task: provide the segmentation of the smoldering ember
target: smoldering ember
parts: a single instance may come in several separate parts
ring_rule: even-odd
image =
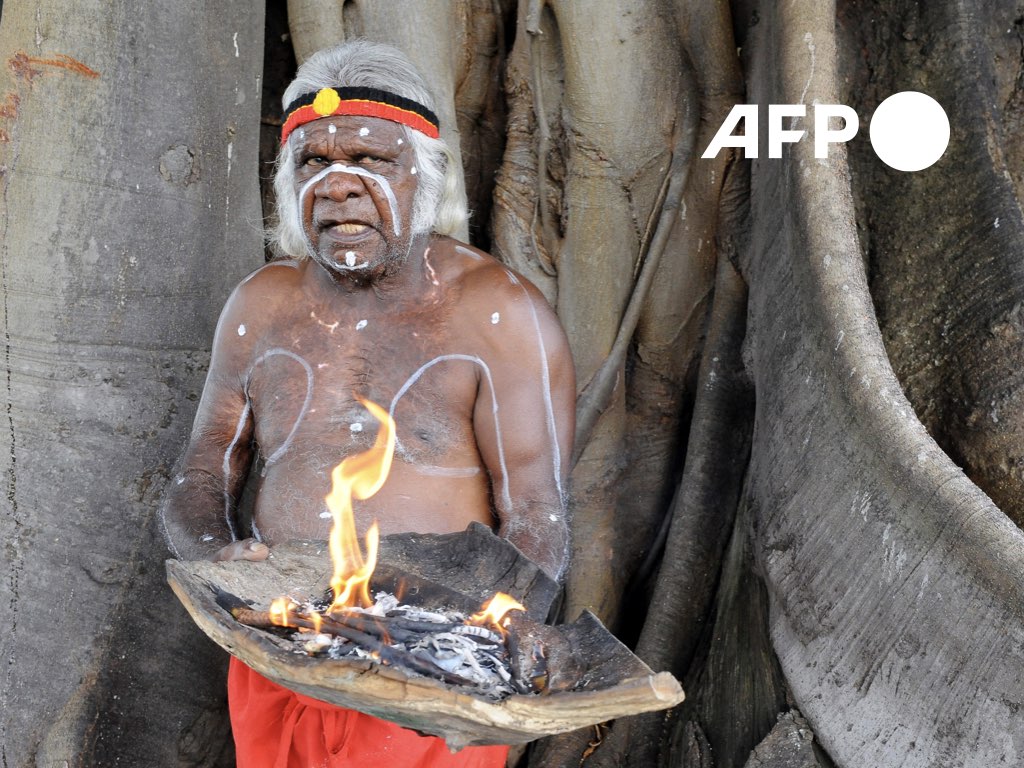
[[[240,623],[274,632],[291,640],[295,653],[316,657],[369,659],[469,689],[472,693],[497,701],[513,693],[527,694],[548,690],[547,657],[546,646],[536,642],[521,643],[522,636],[508,612],[524,610],[521,604],[502,592],[471,617],[454,610],[439,612],[400,603],[396,595],[380,591],[369,608],[353,607],[329,613],[331,597],[305,603],[289,602],[281,610],[255,611],[239,598],[220,589],[217,594],[218,603]],[[567,689],[579,682],[578,678],[562,681],[557,687]]]

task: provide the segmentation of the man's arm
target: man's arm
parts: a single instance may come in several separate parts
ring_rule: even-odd
[[[251,358],[249,346],[236,330],[238,309],[241,300],[237,290],[224,309],[215,334],[210,368],[187,448],[165,493],[160,512],[162,532],[172,553],[180,559],[265,559],[269,552],[265,545],[249,539],[239,540],[236,515],[238,498],[244,485],[253,456],[252,443],[254,423],[246,388],[245,361]]]
[[[512,288],[500,290],[507,298],[501,311],[492,316],[491,326],[487,331],[488,348],[474,412],[474,428],[481,455],[490,473],[493,496],[500,523],[500,532],[555,579],[561,578],[568,564],[569,534],[566,505],[575,411],[575,375],[568,342],[558,320],[541,294],[531,285],[505,271],[500,281]]]

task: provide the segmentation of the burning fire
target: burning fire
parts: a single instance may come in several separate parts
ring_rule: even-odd
[[[505,626],[507,624],[506,615],[513,610],[526,611],[525,607],[516,599],[505,593],[497,592],[482,608],[480,612],[474,614],[468,619],[469,623],[481,624],[490,623],[504,634]]]
[[[357,398],[381,424],[374,444],[368,451],[345,458],[332,472],[332,489],[324,500],[333,517],[329,546],[334,570],[331,585],[334,596],[330,611],[354,605],[357,600],[365,607],[372,605],[368,584],[376,563],[379,535],[378,525],[375,521],[366,532],[366,557],[364,561],[357,537],[352,504],[353,497],[362,500],[372,497],[383,485],[390,471],[395,445],[395,423],[385,410],[373,402]]]
[[[356,398],[379,421],[380,425],[373,447],[364,452],[347,457],[332,470],[332,489],[324,499],[333,519],[328,543],[334,572],[331,581],[333,601],[325,613],[329,618],[332,613],[361,604],[364,608],[374,605],[369,593],[369,582],[376,565],[380,529],[375,521],[366,532],[366,553],[364,557],[357,537],[352,499],[367,500],[380,490],[389,475],[396,442],[394,421],[382,407],[368,400]],[[270,610],[270,621],[277,626],[306,628],[320,633],[325,617],[314,610],[306,610],[289,598],[282,597],[273,601]],[[470,624],[491,625],[504,635],[508,623],[507,614],[513,610],[526,611],[525,606],[509,595],[498,591],[480,610],[465,621]]]

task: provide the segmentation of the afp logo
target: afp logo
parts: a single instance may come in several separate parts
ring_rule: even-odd
[[[928,95],[913,91],[904,91],[888,97],[877,107],[870,121],[869,136],[872,147],[880,159],[894,169],[911,172],[928,168],[940,159],[948,146],[950,131],[948,117],[940,104]],[[745,158],[756,159],[759,155],[758,104],[735,105],[701,157],[714,158],[723,147],[742,147]],[[829,145],[847,142],[857,134],[859,126],[858,114],[851,108],[840,104],[812,104],[814,156],[820,159],[828,158]],[[806,118],[807,106],[802,104],[772,104],[768,106],[767,158],[781,158],[783,144],[800,142],[807,130],[782,127],[784,118],[792,118],[791,126],[801,118]],[[744,121],[744,135],[733,135],[740,121]],[[833,118],[843,123],[842,128],[832,129]]]

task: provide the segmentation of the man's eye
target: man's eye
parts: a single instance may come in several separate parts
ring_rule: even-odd
[[[321,156],[310,156],[303,159],[302,164],[306,166],[315,167],[321,167],[329,164],[329,160]]]
[[[383,158],[372,154],[363,154],[355,157],[356,162],[362,164],[378,164],[386,162]]]

